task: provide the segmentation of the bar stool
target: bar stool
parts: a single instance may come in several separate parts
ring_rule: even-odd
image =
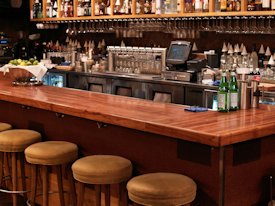
[[[110,184],[119,184],[120,188],[119,189],[120,194],[119,199],[121,205],[127,205],[126,181],[131,177],[132,173],[132,165],[129,160],[119,156],[107,155],[92,155],[80,159],[73,163],[72,168],[74,178],[79,182],[79,189],[78,193],[77,206],[83,206],[85,184],[92,184],[95,186],[96,198],[96,206],[101,206],[101,186],[105,186],[105,206],[110,206]]]
[[[11,129],[13,127],[9,124],[0,122],[0,132]]]
[[[0,167],[0,180],[2,180],[4,176],[10,176],[9,166],[8,161],[8,156],[11,156],[11,160],[12,164],[11,168],[12,170],[11,181],[8,182],[7,187],[11,187],[12,191],[1,189],[1,192],[12,193],[13,205],[16,206],[17,204],[17,194],[23,193],[25,199],[27,199],[26,192],[25,172],[24,165],[24,150],[30,145],[37,142],[41,141],[41,134],[37,132],[32,130],[22,129],[13,129],[11,130],[7,130],[0,133],[0,142],[1,162],[5,164]],[[21,173],[22,185],[22,191],[18,191],[17,178],[18,180],[17,173],[17,160],[19,160]]]
[[[30,204],[33,206],[35,205],[35,201],[37,184],[37,173],[38,165],[42,170],[42,174],[43,206],[48,206],[48,185],[49,187],[48,171],[49,167],[55,167],[57,176],[59,197],[61,206],[65,206],[64,194],[62,178],[62,165],[68,165],[77,159],[78,155],[78,148],[76,144],[64,141],[48,141],[36,143],[31,145],[25,149],[25,153],[26,161],[31,164],[31,178],[32,176],[31,185],[31,193]],[[76,201],[75,188],[72,174],[70,169],[66,171],[68,171],[70,188],[70,195],[73,206]]]
[[[186,176],[180,174],[172,173],[149,173],[132,178],[127,184],[128,193],[129,199],[133,201],[135,204],[149,206],[169,206],[188,205],[195,199],[196,193],[196,183],[190,178]]]

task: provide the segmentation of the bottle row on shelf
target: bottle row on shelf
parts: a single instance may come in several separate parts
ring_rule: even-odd
[[[249,11],[260,11],[275,10],[275,0],[247,0],[244,5],[240,0],[115,0],[111,3],[112,0],[97,0],[93,1],[89,0],[63,0],[59,1],[55,0],[34,0],[32,5],[31,14],[31,19],[42,18],[78,17],[87,16],[115,15],[146,14],[154,14],[158,15],[165,14],[194,13],[193,12],[199,13],[204,12],[212,12]]]

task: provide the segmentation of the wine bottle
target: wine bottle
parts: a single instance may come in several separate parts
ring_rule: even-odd
[[[270,4],[271,4],[270,0],[263,0],[262,5],[262,10],[266,10],[264,11],[270,10]]]
[[[227,11],[227,0],[221,0],[220,5],[220,10],[223,11]]]
[[[220,84],[218,90],[218,111],[221,112],[228,112],[228,84],[226,78],[226,74],[225,69],[222,73],[222,76]]]
[[[237,81],[236,76],[235,70],[232,70],[230,75],[229,90],[229,97],[230,107],[230,111],[234,111],[239,109],[239,94]]]
[[[261,11],[262,9],[263,4],[262,0],[255,0],[255,10],[257,11]]]

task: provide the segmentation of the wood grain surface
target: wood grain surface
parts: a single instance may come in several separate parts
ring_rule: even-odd
[[[213,111],[201,112],[197,113],[184,111],[185,106],[172,104],[158,103],[146,100],[132,98],[72,89],[66,88],[59,88],[48,86],[27,87],[19,86],[11,86],[11,79],[0,77],[0,100],[17,103],[29,106],[88,119],[121,126],[138,130],[164,135],[171,137],[205,144],[218,147],[275,134],[275,106],[270,106],[262,105],[257,109],[242,110],[226,113],[221,113]]]

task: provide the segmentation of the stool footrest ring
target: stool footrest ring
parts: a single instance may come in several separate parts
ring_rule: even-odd
[[[25,193],[30,192],[30,190],[26,191],[14,191],[2,189],[0,189],[0,192],[12,194],[21,194]]]

